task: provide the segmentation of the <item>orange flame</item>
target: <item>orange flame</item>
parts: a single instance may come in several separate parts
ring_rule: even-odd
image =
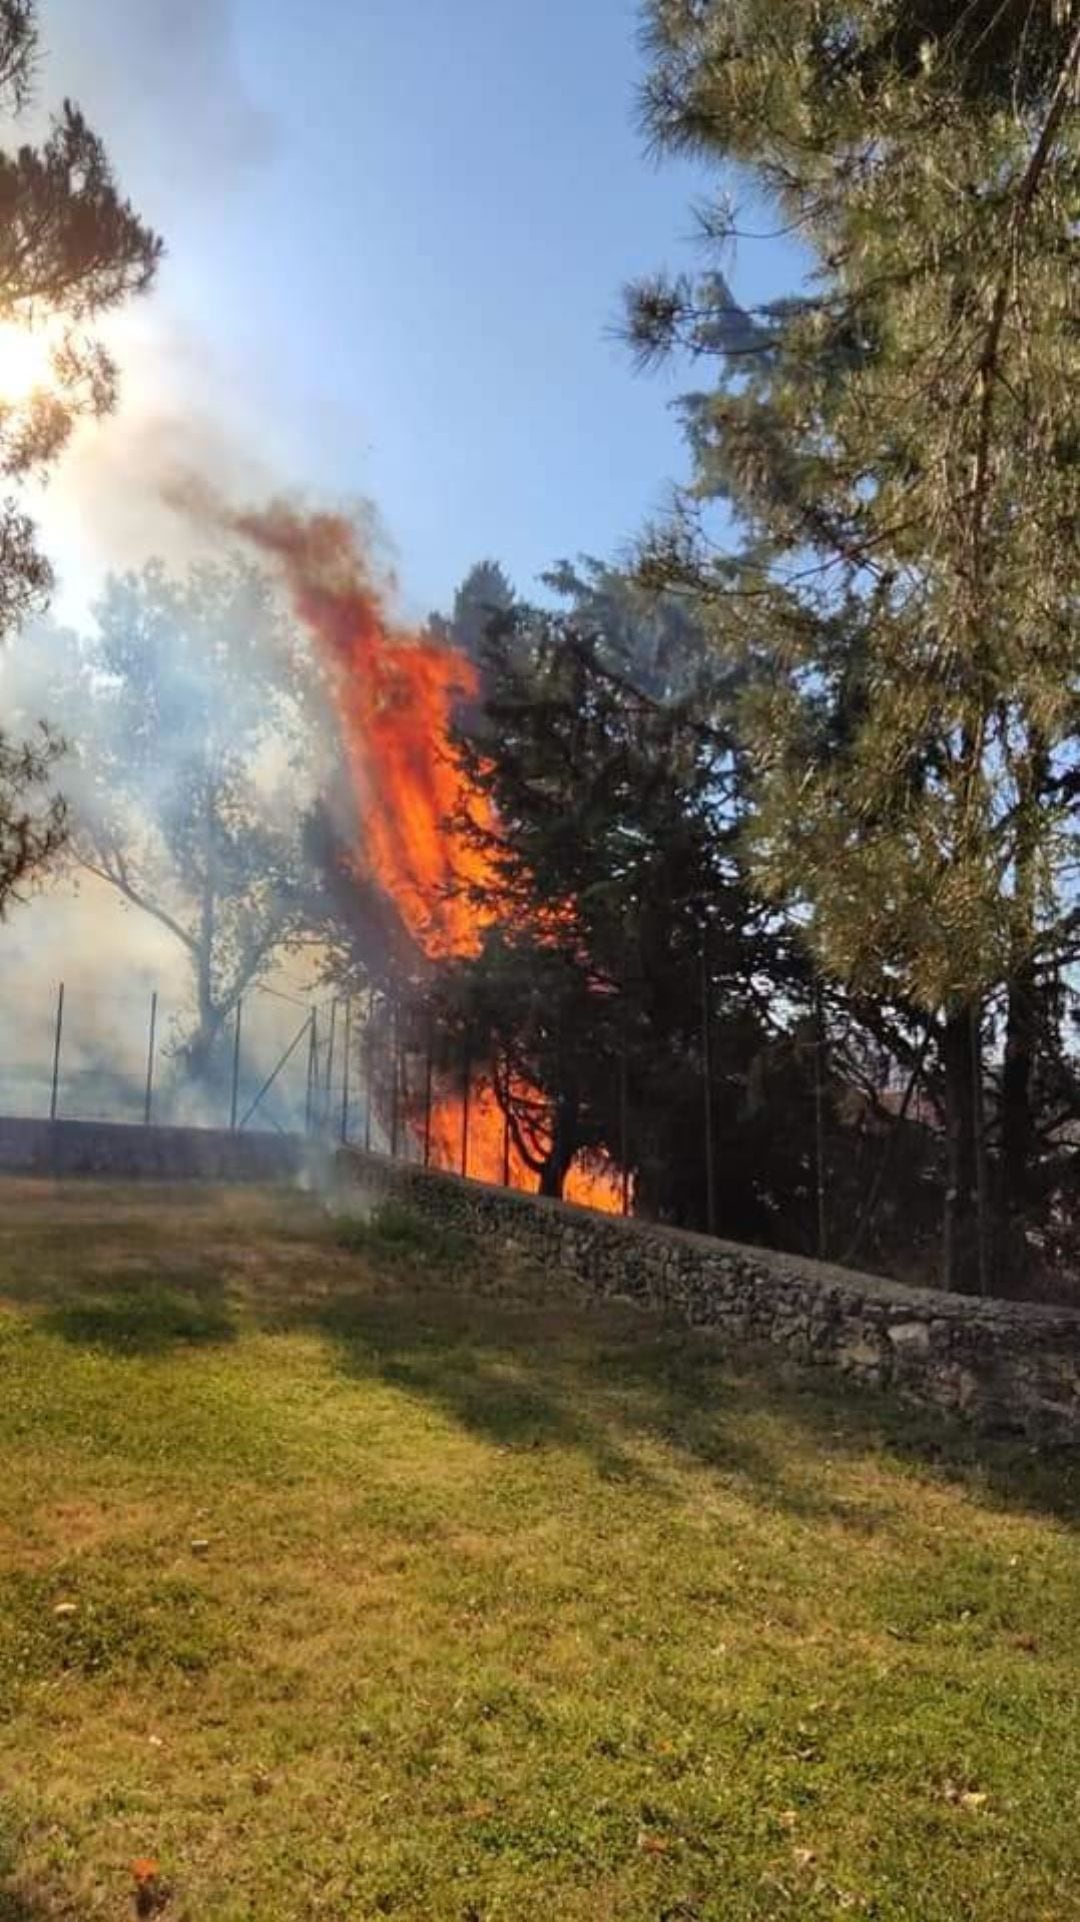
[[[486,864],[452,821],[462,794],[462,779],[448,741],[453,711],[460,699],[476,695],[478,683],[473,663],[457,652],[395,628],[387,617],[382,593],[358,548],[352,525],[343,517],[324,513],[302,517],[284,506],[235,517],[236,528],[281,564],[299,618],[314,636],[330,673],[370,866],[423,952],[432,960],[477,952],[482,924],[478,911],[453,887],[485,879]],[[472,797],[474,813],[483,824],[491,818],[483,794]]]
[[[230,516],[233,527],[280,566],[297,615],[312,634],[329,671],[370,867],[422,951],[431,960],[476,954],[487,919],[467,894],[469,884],[491,883],[491,864],[455,824],[463,799],[479,827],[492,824],[491,806],[483,792],[466,792],[465,775],[450,738],[456,704],[478,694],[477,670],[461,652],[397,628],[387,614],[385,600],[346,517],[324,513],[304,516],[280,504],[264,512]],[[479,1079],[470,1090],[468,1116],[457,1096],[435,1102],[430,1135],[435,1165],[466,1168],[473,1177],[500,1183],[507,1161],[511,1186],[528,1189],[536,1180],[511,1142],[507,1153],[504,1118],[492,1088]],[[612,1213],[620,1204],[617,1176],[574,1168],[566,1181],[566,1197]]]

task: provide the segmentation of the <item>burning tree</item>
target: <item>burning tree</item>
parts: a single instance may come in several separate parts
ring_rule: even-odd
[[[375,1090],[379,1143],[425,1149],[436,1164],[615,1209],[632,1183],[637,1205],[655,1214],[765,1240],[814,1247],[823,1183],[850,1216],[866,1183],[862,1125],[844,1131],[817,1039],[820,993],[796,930],[748,886],[739,838],[746,780],[732,687],[702,649],[695,679],[686,634],[681,636],[677,691],[645,692],[636,683],[630,594],[593,581],[592,620],[519,608],[496,616],[480,664],[450,644],[448,629],[404,630],[387,613],[388,591],[355,527],[337,514],[306,516],[284,505],[240,514],[202,496],[202,510],[279,570],[297,619],[312,638],[336,718],[350,797],[347,811],[324,808],[305,846],[331,883],[304,908],[330,949],[335,982],[365,999],[364,1082]],[[855,1067],[869,1031],[847,1007]],[[655,627],[646,651],[655,678]]]
[[[425,991],[437,967],[475,956],[499,915],[489,855],[475,834],[489,814],[489,802],[472,780],[454,737],[455,724],[480,698],[477,665],[435,631],[417,634],[398,627],[387,612],[386,591],[350,522],[333,514],[303,516],[281,504],[263,513],[230,513],[215,502],[214,514],[280,568],[298,617],[315,639],[336,709],[352,788],[358,843],[339,864],[336,889],[353,897],[343,916],[356,933],[353,980],[376,980],[380,954],[393,969],[388,984],[401,1009]],[[504,1125],[497,1065],[478,1051],[467,1060],[449,1061],[424,1123],[436,1160],[455,1166],[467,1117],[470,1172],[498,1180],[504,1167]],[[614,1206],[613,1188],[577,1169],[576,1193]],[[532,1185],[532,1167],[514,1142],[508,1172],[518,1185]],[[537,1089],[533,1098],[548,1103],[548,1126],[553,1125],[549,1091]],[[374,908],[370,916],[356,910],[366,902]],[[396,1071],[392,1113],[398,1113]]]
[[[740,769],[721,684],[699,648],[696,686],[667,699],[644,692],[631,677],[637,652],[635,630],[523,608],[488,634],[482,712],[461,734],[466,834],[483,857],[484,882],[470,889],[475,909],[490,926],[478,955],[440,973],[437,990],[458,1006],[492,1060],[515,1142],[545,1191],[556,1194],[576,1153],[620,1166],[641,1211],[768,1239],[778,1190],[792,1194],[806,1165],[806,1148],[749,1097],[756,1064],[782,1037],[812,992],[808,962],[791,928],[748,887],[738,850]],[[544,1089],[553,1123],[536,1128],[536,1088]],[[709,1203],[709,1171],[721,1178]]]
[[[13,361],[29,327],[51,342],[38,379],[30,378],[21,393],[0,374],[0,475],[11,491],[43,475],[61,453],[78,418],[108,412],[116,397],[116,367],[102,346],[77,328],[150,285],[161,253],[161,242],[119,194],[102,144],[76,108],[66,101],[44,144],[0,153],[0,319],[9,353],[0,348],[0,364]],[[46,866],[63,841],[65,818],[62,804],[43,795],[59,747],[43,729],[20,747],[0,736],[0,914],[21,885]],[[0,639],[46,602],[52,585],[51,569],[36,543],[34,525],[10,491],[0,505]],[[28,102],[37,54],[36,9],[30,0],[0,0],[0,110],[16,118]]]

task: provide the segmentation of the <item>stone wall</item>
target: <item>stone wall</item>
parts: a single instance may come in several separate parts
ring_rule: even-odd
[[[965,1416],[984,1427],[1049,1439],[1080,1440],[1080,1313],[1045,1306],[974,1298],[909,1287],[853,1271],[679,1231],[614,1218],[348,1150],[338,1158],[345,1180],[373,1199],[398,1198],[439,1222],[497,1242],[560,1273],[594,1295],[632,1299],[646,1306],[676,1312],[692,1325],[713,1329],[733,1344],[773,1344],[799,1364],[823,1365],[867,1387],[886,1390],[905,1400]]]
[[[307,1148],[304,1138],[266,1133],[138,1125],[110,1122],[0,1117],[0,1172],[58,1176],[89,1175],[118,1179],[203,1179],[229,1181],[270,1181],[295,1174],[303,1163]]]

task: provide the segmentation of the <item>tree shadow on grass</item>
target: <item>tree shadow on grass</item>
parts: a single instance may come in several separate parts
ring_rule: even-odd
[[[28,1893],[4,1884],[0,1878],[0,1922],[82,1922],[83,1912],[81,1906],[76,1910],[69,1898],[59,1893]],[[129,1903],[123,1911],[124,1917],[131,1917],[133,1910]]]
[[[648,1484],[658,1479],[640,1459],[642,1445],[659,1440],[703,1465],[751,1484],[767,1500],[777,1495],[779,1469],[769,1452],[740,1430],[740,1391],[719,1378],[718,1357],[687,1331],[670,1329],[650,1316],[604,1306],[588,1313],[575,1301],[528,1301],[470,1291],[441,1279],[399,1275],[391,1287],[340,1294],[316,1308],[313,1320],[334,1344],[341,1368],[353,1379],[375,1379],[430,1401],[467,1431],[503,1448],[519,1451],[568,1446],[590,1458],[600,1475]],[[693,1364],[707,1359],[711,1367],[708,1385]],[[797,1491],[787,1490],[788,1505],[798,1505]],[[682,1366],[689,1346],[692,1366]]]
[[[1073,1524],[1080,1522],[1080,1452],[980,1434],[969,1426],[845,1384],[823,1371],[793,1367],[769,1351],[727,1350],[719,1338],[647,1312],[555,1291],[538,1278],[535,1299],[528,1281],[506,1294],[471,1288],[462,1275],[399,1265],[372,1287],[341,1293],[312,1306],[308,1319],[332,1340],[342,1369],[354,1379],[377,1379],[429,1400],[468,1431],[508,1449],[571,1447],[585,1453],[603,1475],[654,1479],[640,1460],[641,1445],[660,1440],[678,1456],[739,1482],[741,1494],[802,1519],[835,1523],[855,1532],[872,1532],[880,1521],[871,1504],[851,1504],[814,1479],[815,1461],[880,1456],[925,1479],[961,1487],[982,1504],[1015,1511],[1043,1512]],[[809,1471],[793,1479],[789,1463],[801,1454]],[[799,1451],[783,1441],[783,1429],[801,1435]]]
[[[321,1307],[315,1316],[318,1327],[332,1339],[342,1371],[356,1380],[375,1379],[435,1404],[466,1430],[500,1447],[521,1451],[563,1446],[588,1453],[603,1476],[641,1479],[641,1472],[618,1437],[575,1403],[538,1341],[526,1339],[510,1318],[495,1317],[479,1298],[402,1284],[400,1293],[344,1293]]]
[[[18,1825],[12,1826],[10,1811],[0,1807],[0,1922],[62,1922],[72,1922],[75,1912],[69,1903],[39,1890],[29,1891],[16,1885],[21,1879],[18,1869],[19,1843]]]
[[[893,1461],[917,1479],[963,1488],[974,1500],[1005,1511],[1045,1513],[1073,1525],[1080,1524],[1080,1450],[1059,1444],[1034,1442],[1015,1434],[993,1434],[945,1413],[903,1402],[897,1395],[845,1382],[837,1372],[789,1361],[772,1349],[728,1349],[719,1335],[658,1321],[651,1364],[666,1372],[665,1399],[673,1420],[672,1441],[708,1461],[717,1419],[751,1420],[767,1413],[798,1433],[807,1462],[877,1458]],[[783,1488],[781,1476],[769,1487],[769,1500],[782,1499],[789,1510],[835,1520],[859,1529],[869,1519],[819,1491]],[[622,1360],[633,1375],[638,1368],[638,1354],[624,1350]]]
[[[104,1350],[116,1356],[155,1356],[183,1347],[219,1344],[233,1340],[238,1332],[227,1303],[225,1284],[220,1275],[196,1268],[186,1271],[170,1271],[164,1278],[158,1268],[141,1275],[128,1273],[110,1282],[103,1278],[85,1283],[43,1311],[38,1325],[74,1346]]]
[[[48,1901],[43,1902],[28,1898],[17,1892],[0,1888],[0,1922],[58,1922],[62,1915],[66,1922],[71,1922],[72,1911],[66,1903],[62,1908]]]
[[[1073,1527],[1080,1526],[1080,1450],[1073,1444],[1031,1441],[1022,1436],[987,1433],[964,1421],[900,1403],[889,1394],[826,1381],[807,1370],[782,1391],[810,1444],[835,1457],[877,1454],[897,1460],[921,1479],[964,1490],[973,1500],[1006,1513],[1042,1513]]]

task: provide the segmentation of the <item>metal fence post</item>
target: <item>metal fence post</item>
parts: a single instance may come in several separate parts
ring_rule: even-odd
[[[827,1175],[825,1153],[825,1024],[823,995],[820,983],[815,984],[814,1003],[815,1034],[814,1051],[814,1097],[815,1161],[817,1225],[817,1259],[825,1261],[827,1251]]]
[[[426,1052],[425,1075],[424,1110],[423,1163],[426,1169],[430,1164],[431,1146],[433,1057],[433,1025],[431,1012],[429,1008],[426,1023]]]
[[[470,1116],[471,1068],[471,1037],[467,1030],[464,1042],[463,1075],[462,1125],[461,1158],[461,1176],[467,1178]]]
[[[330,1025],[323,1106],[323,1125],[328,1131],[330,1126],[334,1061],[335,1053],[337,1018],[337,999],[331,1002]]]
[[[238,1125],[241,1132],[259,1107],[281,1072],[293,1055],[303,1039],[310,1031],[313,1016],[308,1016],[303,1022],[271,1072],[266,1078],[241,1118]]]
[[[390,1048],[391,1092],[390,1137],[390,1156],[396,1159],[398,1153],[399,1137],[399,1081],[400,1059],[399,1020],[397,1005],[395,1004],[391,1017]]]
[[[617,1099],[619,1146],[618,1154],[621,1214],[625,1217],[629,1214],[629,1043],[628,984],[630,972],[630,941],[628,920],[624,914],[621,926],[622,959],[618,991],[617,1045],[618,1051]]]
[[[341,1123],[340,1137],[343,1146],[347,1144],[348,1137],[350,1078],[351,1024],[351,997],[346,997],[344,1011]]]
[[[57,1117],[59,1080],[65,992],[64,983],[60,981],[56,1014],[50,1105],[50,1120],[54,1122]]]
[[[317,1010],[313,1009],[310,1019],[307,1082],[305,1112],[305,1133],[311,1133],[315,1098],[317,1090],[318,1040],[317,1031]]]
[[[235,1131],[237,1127],[242,1015],[242,997],[237,1001],[235,1025],[232,1070],[230,1121],[230,1130]]]
[[[155,1057],[155,1047],[158,995],[155,989],[151,997],[146,1077],[144,1104],[144,1125],[149,1126],[151,1122]]]
[[[372,1102],[373,1080],[374,1041],[371,998],[369,993],[364,1039],[365,1073],[365,1103],[364,1146],[365,1152],[370,1152],[372,1141]]]
[[[701,1010],[702,1032],[705,1160],[707,1232],[712,1236],[716,1230],[715,1159],[714,1155],[713,1122],[711,1007],[709,968],[708,926],[706,922],[702,928],[701,961]]]
[[[624,1217],[629,1214],[629,1102],[628,1077],[628,1027],[626,1015],[624,982],[622,987],[619,1029],[619,1083],[618,1090],[619,1112],[619,1151],[621,1212]]]

